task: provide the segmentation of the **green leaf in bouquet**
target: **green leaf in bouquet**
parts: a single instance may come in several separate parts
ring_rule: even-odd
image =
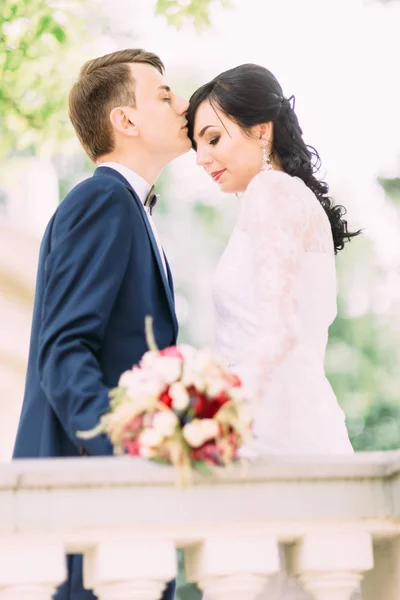
[[[198,461],[194,461],[192,464],[193,469],[196,471],[201,473],[201,474],[209,476],[215,474],[215,472],[213,468],[205,463],[206,462]]]
[[[155,352],[159,352],[159,349],[156,342],[154,333],[153,322],[153,318],[150,316],[146,316],[145,319],[145,332],[146,342],[149,349],[150,350]]]
[[[152,458],[151,461],[157,464],[164,465],[164,466],[167,465],[171,466],[169,461],[167,459],[160,457],[155,457],[157,458]]]
[[[124,389],[122,388],[117,387],[112,389],[109,392],[110,402],[110,406],[109,411],[113,410],[118,407],[121,402],[125,399],[126,393]]]
[[[187,416],[191,421],[195,416],[195,412],[193,408],[194,407],[190,407],[187,411],[186,416],[187,414]]]
[[[99,424],[92,429],[87,431],[78,431],[77,430],[76,435],[78,438],[87,440],[97,436],[104,433],[104,425],[101,421]]]

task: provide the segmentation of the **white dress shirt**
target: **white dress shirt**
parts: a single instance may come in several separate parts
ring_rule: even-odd
[[[150,214],[149,208],[144,205],[146,199],[151,187],[143,178],[129,168],[116,162],[109,161],[97,165],[100,167],[108,167],[113,169],[120,173],[130,184],[138,196],[143,205],[149,222],[155,238],[166,276],[168,278],[165,257],[159,236],[154,222]]]

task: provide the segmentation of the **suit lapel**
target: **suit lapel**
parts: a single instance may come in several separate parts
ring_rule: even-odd
[[[166,275],[165,271],[159,251],[158,246],[144,208],[140,200],[135,193],[134,197],[140,205],[142,218],[146,228],[152,247],[153,251],[163,283],[169,306],[174,325],[176,335],[178,331],[178,325],[176,317],[173,294],[172,294],[169,282]]]
[[[168,280],[169,285],[172,297],[174,298],[174,288],[172,275],[167,258],[164,252],[164,257],[167,270]]]
[[[103,174],[107,175],[111,175],[121,181],[127,188],[130,192],[139,209],[142,218],[152,247],[154,257],[161,276],[171,315],[175,333],[176,336],[178,333],[178,325],[175,310],[173,291],[172,276],[167,262],[166,260],[168,279],[163,266],[157,243],[144,207],[135,191],[126,179],[118,172],[108,167],[98,167],[95,172],[95,175],[99,175]]]

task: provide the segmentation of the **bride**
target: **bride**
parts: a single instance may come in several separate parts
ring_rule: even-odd
[[[257,402],[254,406],[254,425],[255,441],[243,449],[246,456],[282,454],[349,454],[353,452],[346,428],[344,415],[324,374],[324,361],[329,328],[336,315],[336,292],[335,255],[355,233],[348,232],[343,207],[333,205],[328,195],[328,186],[313,175],[319,166],[318,152],[305,144],[294,109],[294,98],[286,99],[276,78],[265,68],[250,63],[224,72],[200,88],[191,96],[188,116],[189,135],[197,155],[197,161],[215,181],[223,192],[242,193],[241,208],[236,224],[216,270],[213,293],[216,322],[216,348],[232,369],[239,373]],[[309,599],[296,580],[281,573],[270,579],[262,596],[277,600],[304,600]]]
[[[197,155],[197,161],[224,192],[241,193],[241,209],[234,229],[216,270],[213,293],[216,322],[216,345],[219,352],[253,392],[252,397],[259,399],[254,407],[255,446],[246,448],[247,454],[337,454],[353,452],[346,428],[344,415],[324,374],[324,361],[329,328],[336,315],[336,290],[335,255],[355,233],[348,232],[343,206],[334,206],[328,195],[328,186],[313,175],[320,164],[318,153],[304,142],[294,107],[294,98],[285,98],[279,83],[269,70],[253,64],[244,64],[223,73],[197,90],[191,97],[188,115],[189,135]]]

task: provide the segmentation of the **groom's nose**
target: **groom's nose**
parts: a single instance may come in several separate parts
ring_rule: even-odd
[[[176,101],[177,99],[176,106],[176,110],[179,115],[185,115],[188,110],[189,106],[189,102],[183,98],[179,96],[176,96]]]

